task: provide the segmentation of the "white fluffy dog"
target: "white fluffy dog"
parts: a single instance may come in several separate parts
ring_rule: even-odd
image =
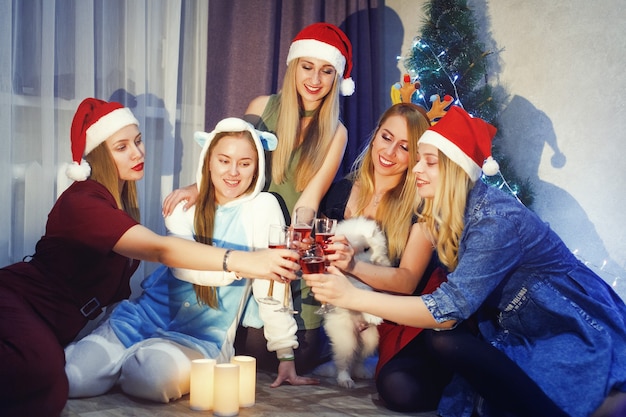
[[[332,311],[324,315],[324,328],[331,342],[337,382],[341,386],[347,388],[354,388],[355,384],[352,378],[371,378],[372,374],[364,365],[364,360],[375,353],[378,346],[379,336],[376,326],[381,323],[382,319],[373,315],[335,307]],[[386,238],[375,221],[363,217],[359,217],[338,222],[335,235],[345,235],[355,251],[355,259],[386,266],[390,265],[387,252]],[[351,282],[357,287],[372,290],[369,286],[356,278],[346,274]],[[331,371],[326,371],[327,376]]]

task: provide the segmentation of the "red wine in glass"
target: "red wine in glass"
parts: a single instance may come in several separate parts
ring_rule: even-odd
[[[322,233],[316,232],[315,239],[316,244],[322,248],[325,256],[335,253],[337,251],[327,249],[327,245],[331,244],[330,237],[334,236],[334,233]],[[329,260],[325,259],[325,265],[327,266],[331,265]]]
[[[325,271],[325,267],[324,258],[319,256],[314,256],[312,257],[305,257],[301,259],[301,266],[303,273],[309,274],[322,273]]]
[[[316,244],[317,244],[322,247],[330,243],[330,237],[334,236],[334,233],[324,233],[316,232],[315,239]]]
[[[295,224],[294,229],[295,232],[299,232],[301,236],[301,240],[303,241],[307,239],[310,239],[310,236],[312,232],[312,228],[313,227],[304,225],[305,226],[296,225]]]

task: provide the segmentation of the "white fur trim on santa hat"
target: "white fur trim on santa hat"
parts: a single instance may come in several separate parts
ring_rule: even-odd
[[[346,96],[350,96],[354,93],[355,89],[355,84],[352,78],[348,78],[341,79],[340,90],[341,95]]]
[[[92,150],[109,137],[122,128],[132,124],[139,125],[138,121],[135,117],[130,109],[123,107],[110,112],[103,116],[89,127],[86,131],[86,140],[84,154],[85,155],[89,154]]]
[[[74,161],[70,163],[67,167],[65,172],[67,177],[75,181],[85,181],[90,176],[91,172],[91,168],[87,161],[82,158],[80,165]]]
[[[483,165],[482,170],[484,174],[488,176],[492,176],[496,175],[499,171],[499,165],[497,161],[491,156],[490,156],[484,161]]]
[[[342,78],[345,69],[346,59],[339,49],[327,43],[313,39],[302,39],[293,42],[290,47],[287,59],[287,64],[292,60],[296,58],[309,57],[320,59],[327,61],[334,67]]]
[[[480,166],[454,143],[436,131],[430,130],[426,130],[419,139],[418,144],[429,144],[434,146],[444,153],[447,157],[460,166],[469,176],[471,180],[475,182],[480,178],[482,170]]]

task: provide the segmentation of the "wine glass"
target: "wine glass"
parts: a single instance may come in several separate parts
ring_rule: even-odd
[[[302,236],[300,232],[295,231],[288,228],[286,233],[285,248],[291,249],[296,252],[298,252],[301,245]],[[291,282],[289,281],[284,283],[284,288],[283,305],[278,309],[274,311],[278,312],[287,312],[291,314],[296,314],[299,312],[291,308]]]
[[[324,255],[323,249],[320,245],[314,244],[308,248],[301,254],[300,263],[303,273],[308,274],[323,273],[325,272]]]
[[[296,209],[294,215],[292,226],[294,230],[301,233],[302,241],[310,241],[310,237],[313,230],[314,223],[316,215],[316,212],[313,208],[301,206]]]
[[[301,254],[300,265],[303,273],[308,274],[325,273],[326,269],[324,251],[321,245],[314,243]],[[333,311],[335,307],[327,303],[322,303],[320,307],[313,313],[320,315]]]
[[[314,232],[315,230],[315,243],[323,249],[325,257],[325,264],[327,267],[330,263],[326,257],[328,255],[335,253],[335,251],[327,249],[328,244],[331,244],[330,238],[335,235],[335,231],[337,226],[337,219],[325,218],[316,218],[315,221]]]
[[[289,232],[288,226],[276,224],[269,225],[268,240],[268,248],[286,248],[287,243],[287,239]],[[264,304],[276,305],[280,304],[280,301],[273,297],[274,280],[270,280],[268,290],[266,297],[257,299]]]

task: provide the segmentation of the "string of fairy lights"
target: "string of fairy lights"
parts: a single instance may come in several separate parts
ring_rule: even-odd
[[[432,55],[436,61],[438,66],[437,70],[444,74],[448,79],[454,91],[454,97],[453,104],[457,105],[464,109],[457,87],[456,82],[459,78],[458,74],[451,74],[447,71],[440,58],[446,54],[446,51],[435,52],[429,44],[421,39],[416,37],[413,41],[413,48],[417,47],[422,50],[428,50]],[[501,189],[504,188],[521,203],[523,204],[518,195],[518,191],[512,188],[499,169],[496,174],[499,179],[497,185],[491,184]],[[414,83],[420,79],[416,69],[405,67],[411,78],[411,82]],[[426,108],[430,107],[426,102],[421,86],[417,90],[418,99],[423,102]],[[405,61],[405,57],[401,56],[397,56],[397,61]],[[436,96],[434,95],[429,98],[431,103],[436,100]]]
[[[439,71],[447,77],[454,91],[453,98],[454,96],[453,104],[463,107],[457,88],[456,82],[459,78],[457,74],[451,74],[447,71],[440,58],[447,53],[444,51],[437,52],[433,50],[429,44],[422,39],[416,37],[413,41],[412,48],[419,48],[424,51],[428,50],[432,54],[438,65],[437,71]],[[571,251],[582,263],[600,275],[614,288],[616,288],[623,283],[622,279],[619,275],[605,269],[608,263],[607,259],[603,259],[601,265],[591,262],[580,256],[578,249]],[[500,181],[497,185],[491,184],[501,189],[506,188],[510,194],[514,196],[522,205],[523,203],[518,196],[518,192],[511,187],[499,169],[497,173]],[[406,70],[410,76],[412,84],[419,80],[419,75],[415,69],[410,68]],[[419,101],[423,102],[427,109],[429,106],[422,91],[420,82],[420,86],[416,92]],[[407,60],[402,56],[397,56],[398,63]],[[430,96],[431,104],[436,98],[436,96]]]

